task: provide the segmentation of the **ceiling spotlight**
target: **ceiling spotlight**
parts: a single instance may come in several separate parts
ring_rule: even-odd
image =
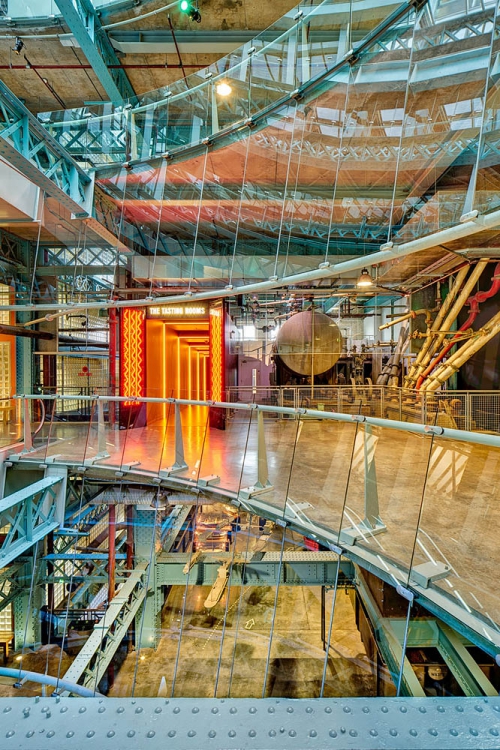
[[[373,286],[373,281],[367,269],[363,268],[359,277],[357,281],[357,287],[366,287]]]
[[[217,83],[216,90],[217,94],[223,97],[229,96],[232,92],[232,88],[231,87],[228,83],[223,81],[218,84]]]
[[[24,43],[20,37],[16,37],[16,38],[13,50],[19,56],[21,52],[24,47]]]

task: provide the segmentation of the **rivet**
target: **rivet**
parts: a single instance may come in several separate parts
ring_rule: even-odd
[[[285,732],[285,728],[282,726],[279,731],[283,734]]]
[[[313,711],[312,707],[308,706],[307,708],[306,706],[306,712],[308,713],[312,713]]]
[[[48,709],[45,715],[48,720],[51,717],[51,713]]]
[[[310,731],[309,734],[310,737],[316,737],[317,735],[316,729],[315,731],[314,729]]]
[[[86,736],[89,738],[93,737],[95,733],[94,730],[90,730],[88,731]]]
[[[118,713],[123,713],[125,709],[122,707],[118,707],[117,712]]]
[[[401,706],[400,708],[400,712],[402,713],[406,713],[407,711],[407,710],[406,706]]]
[[[330,730],[329,735],[329,736],[333,738],[337,737],[337,732],[334,730]]]
[[[51,730],[48,733],[47,731],[46,737],[49,738],[53,737],[55,733],[55,731]]]
[[[329,706],[328,706],[324,708],[325,712],[326,713],[330,713],[332,712],[332,708]]]
[[[463,710],[464,710],[462,706],[458,705],[455,708],[457,712],[463,712]]]
[[[269,736],[271,737],[275,737],[276,735],[276,731],[274,730],[270,730],[269,732]]]
[[[494,736],[498,736],[499,734],[498,730],[494,728],[489,729],[491,735],[492,734]]]
[[[251,708],[250,706],[249,713],[254,714],[258,711],[257,710],[256,708],[252,706]]]
[[[158,714],[160,714],[162,712],[162,708],[160,707],[156,707],[155,709],[155,713]]]
[[[441,705],[437,707],[438,712],[443,713],[445,712],[445,708]]]
[[[213,714],[217,714],[218,713],[218,709],[217,707],[213,707],[211,711],[212,711]]]
[[[168,732],[168,736],[172,738],[176,735],[176,731],[175,730],[171,730]]]
[[[27,738],[31,738],[35,733],[34,730],[31,730],[27,732],[26,735]]]
[[[275,712],[275,708],[271,706],[271,707],[268,708],[268,713],[273,713]]]
[[[470,734],[474,736],[478,736],[478,731],[472,728],[470,730]]]
[[[364,713],[369,713],[370,711],[370,709],[366,706],[364,706],[363,709],[362,709]]]
[[[49,707],[46,706],[41,709],[42,714],[43,713],[47,713],[49,711]]]
[[[216,736],[216,732],[214,730],[210,730],[212,731],[209,731],[208,735],[210,738],[214,738]]]
[[[233,707],[230,708],[230,713],[233,714],[237,713],[237,708]]]
[[[114,730],[109,730],[106,737],[111,738],[115,736],[115,734]]]
[[[197,733],[193,730],[189,730],[188,733],[188,737],[194,737],[196,734]]]
[[[131,738],[135,736],[135,730],[129,730],[127,734],[128,737]]]
[[[193,714],[197,714],[199,712],[199,708],[197,707],[193,707],[192,712]]]
[[[480,712],[484,711],[483,710],[482,706],[478,705],[476,705],[475,708],[476,711]]]
[[[396,729],[391,729],[390,731],[390,735],[393,736],[397,736],[398,733]]]
[[[289,733],[288,733],[290,737],[295,737],[296,735],[296,731],[294,730],[290,730]]]
[[[387,713],[388,711],[388,710],[387,706],[382,706],[381,710],[383,713]]]
[[[256,731],[254,730],[250,730],[248,733],[249,737],[255,737],[256,735]]]
[[[106,709],[105,708],[104,706],[100,706],[98,709],[98,713],[104,713]]]
[[[79,708],[79,713],[83,713],[86,712],[86,707],[83,706]]]
[[[415,737],[416,737],[418,733],[417,730],[413,729],[410,729],[410,734]]]
[[[74,732],[70,730],[70,731],[67,732],[66,737],[69,738],[73,737],[74,736]]]
[[[345,727],[341,726],[340,728],[340,732],[343,734],[347,733],[346,732],[346,731]]]
[[[493,711],[494,710],[498,712],[500,712],[500,705],[494,705],[493,707]]]
[[[456,737],[457,735],[458,737],[458,731],[455,729],[450,729],[450,733],[451,735]]]
[[[6,734],[6,738],[10,738],[10,737],[14,736],[15,732],[14,730],[9,730]]]
[[[374,737],[375,737],[379,734],[378,733],[375,729],[371,729],[373,730],[370,730],[370,735]]]
[[[234,737],[236,736],[236,732],[234,730],[230,730],[228,733],[229,738],[230,737]]]
[[[348,706],[344,706],[343,710],[344,710],[345,713],[350,713],[351,711],[351,710]]]
[[[351,735],[349,736],[356,737],[358,733],[357,732],[356,730],[350,730],[349,734]]]
[[[61,706],[60,713],[64,713],[68,711],[68,707],[67,706],[63,706],[62,708]]]
[[[178,714],[180,712],[180,708],[179,707],[176,707],[173,709],[173,713]]]
[[[147,732],[147,738],[153,738],[155,735],[155,731],[151,730]]]
[[[289,713],[293,713],[293,709],[290,705],[287,709],[288,714]]]
[[[428,730],[429,734],[431,734],[433,736],[437,736],[438,734],[437,730],[433,728],[432,728]]]
[[[23,714],[25,717],[29,717],[30,713],[30,711],[29,707],[27,707],[23,709]]]
[[[142,707],[138,707],[135,709],[135,713],[140,714],[138,713],[142,713],[143,709]]]
[[[420,705],[419,710],[421,713],[426,713],[426,708],[422,706],[421,707]]]
[[[11,711],[11,707],[5,707],[3,712],[6,713],[10,712]]]

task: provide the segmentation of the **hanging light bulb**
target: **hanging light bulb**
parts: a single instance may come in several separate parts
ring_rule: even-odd
[[[373,281],[367,269],[363,268],[359,277],[357,281],[357,287],[366,287],[373,286]]]
[[[223,81],[218,84],[217,83],[216,90],[217,94],[223,97],[229,96],[232,92],[232,88],[231,87],[227,82]]]

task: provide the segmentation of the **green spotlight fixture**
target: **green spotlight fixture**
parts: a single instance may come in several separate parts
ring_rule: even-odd
[[[179,8],[181,12],[185,14],[189,17],[191,21],[201,22],[201,14],[197,8],[188,0],[180,0]]]

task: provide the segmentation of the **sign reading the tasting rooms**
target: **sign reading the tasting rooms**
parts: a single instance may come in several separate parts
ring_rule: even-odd
[[[192,304],[181,304],[157,306],[152,306],[147,308],[147,317],[157,319],[204,319],[208,318],[209,308],[207,306],[194,303]]]

